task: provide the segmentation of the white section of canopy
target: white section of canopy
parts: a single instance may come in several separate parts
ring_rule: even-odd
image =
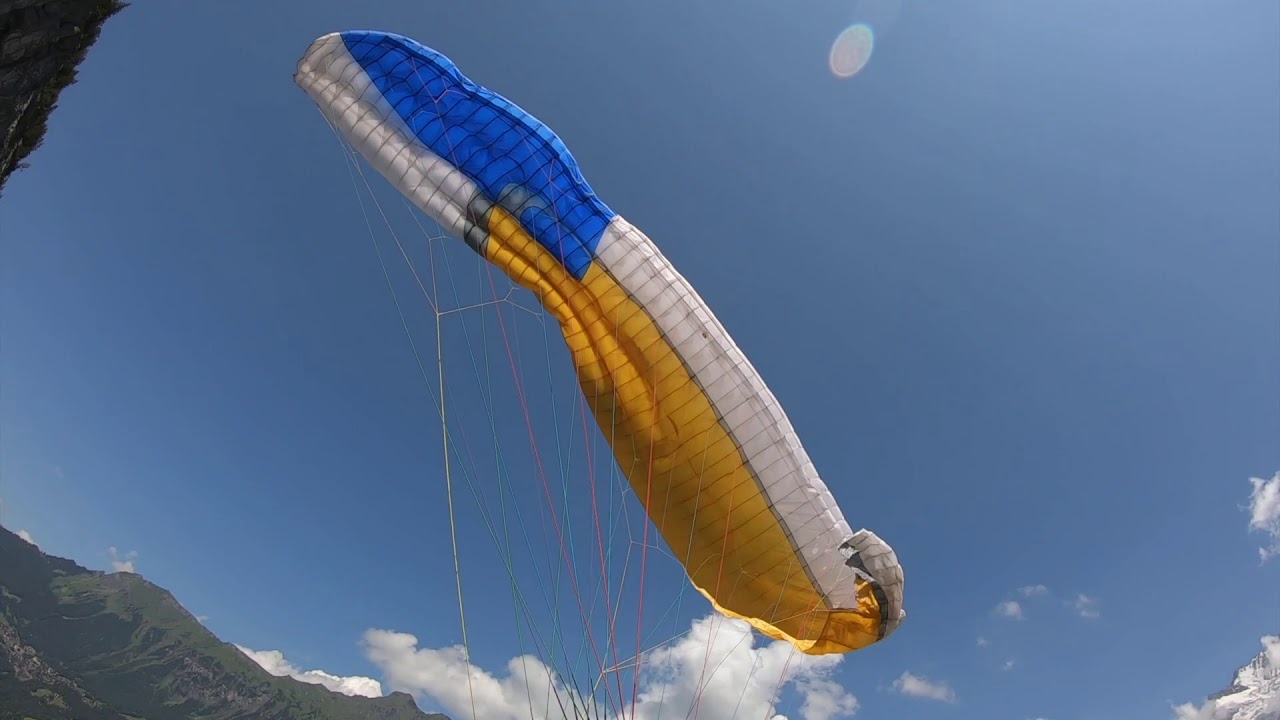
[[[305,90],[326,116],[359,153],[399,191],[456,237],[465,237],[467,204],[480,193],[479,187],[452,163],[438,156],[415,136],[348,50],[339,34],[334,33],[318,39],[312,44],[299,62],[295,82]]]
[[[888,599],[885,637],[895,629],[902,619],[903,573],[891,548],[872,533],[862,529],[855,535],[803,447],[779,402],[698,294],[645,234],[618,215],[608,226],[596,251],[597,261],[647,311],[703,389],[739,448],[815,582],[832,608],[857,608],[855,574],[839,547],[848,540]]]

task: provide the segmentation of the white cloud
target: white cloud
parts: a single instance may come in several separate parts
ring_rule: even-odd
[[[1002,669],[1006,671],[1012,670],[1015,666],[1016,662],[1012,660],[1008,660],[1003,664]]]
[[[985,637],[979,636],[976,643],[978,647],[986,647],[990,645],[989,641]]]
[[[28,531],[24,529],[19,529],[16,534],[23,540],[28,543],[37,547],[39,547],[36,542]]]
[[[936,700],[946,702],[955,702],[955,696],[954,691],[944,683],[934,682],[905,671],[893,684],[894,689],[903,694],[914,697]]]
[[[1023,597],[1031,597],[1044,596],[1050,594],[1046,585],[1039,584],[1020,587],[1018,591]]]
[[[136,573],[136,567],[135,563],[138,555],[137,551],[131,551],[126,554],[121,556],[116,547],[113,546],[108,548],[108,552],[111,558],[111,566],[114,572],[121,572]]]
[[[1217,720],[1214,718],[1217,702],[1210,700],[1201,707],[1197,707],[1191,703],[1185,703],[1172,708],[1174,712],[1173,720]]]
[[[1261,642],[1263,645],[1268,662],[1275,668],[1280,668],[1280,636],[1273,636],[1270,635],[1262,637]]]
[[[1004,617],[1020,620],[1024,618],[1023,610],[1020,603],[1012,600],[1002,602],[996,606],[996,613]]]
[[[1250,498],[1249,511],[1250,515],[1249,530],[1260,531],[1270,536],[1270,543],[1265,547],[1259,547],[1260,560],[1265,561],[1280,553],[1280,472],[1277,472],[1271,480],[1265,481],[1260,478],[1250,478],[1253,489]]]
[[[321,670],[301,670],[285,659],[283,653],[275,650],[265,651],[256,651],[240,645],[235,645],[239,650],[269,673],[276,676],[287,676],[306,683],[322,685],[330,690],[352,696],[379,697],[383,694],[380,682],[372,678],[357,676],[336,676]]]
[[[1097,598],[1088,596],[1082,593],[1078,593],[1074,599],[1070,601],[1070,605],[1080,617],[1088,619],[1095,619],[1100,617],[1099,602]]]
[[[507,677],[499,678],[467,662],[463,646],[434,649],[417,647],[418,639],[410,634],[372,628],[363,634],[366,656],[379,667],[390,689],[412,693],[417,698],[434,700],[455,718],[480,717],[495,720],[506,720],[529,715],[529,708],[536,708],[545,718],[550,707],[558,707],[556,699],[569,700],[567,693],[538,659],[527,655],[514,658],[507,663]]]
[[[817,678],[799,681],[799,687],[805,699],[801,707],[801,715],[804,720],[832,720],[839,718],[852,716],[858,709],[858,700],[837,683],[828,679]]]
[[[650,720],[698,708],[698,715],[705,720],[729,720],[735,717],[774,717],[779,692],[788,685],[801,696],[800,717],[804,720],[835,720],[853,715],[858,707],[858,699],[828,677],[832,669],[843,660],[841,655],[809,656],[795,651],[790,644],[770,641],[759,645],[748,623],[713,615],[694,621],[690,631],[676,640],[644,654],[633,714],[628,699],[627,718]],[[531,655],[511,659],[502,673],[492,673],[469,662],[462,647],[418,648],[418,639],[411,634],[374,629],[365,632],[364,643],[367,657],[382,669],[388,687],[436,703],[455,719],[522,720],[562,717],[583,701],[561,683],[553,670]]]

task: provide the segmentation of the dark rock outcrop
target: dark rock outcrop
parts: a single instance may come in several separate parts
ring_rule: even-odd
[[[55,108],[62,90],[75,82],[78,66],[85,58],[89,49],[96,41],[106,20],[126,6],[119,0],[0,0],[0,193],[12,173],[24,166],[24,161],[43,141],[48,119]]]

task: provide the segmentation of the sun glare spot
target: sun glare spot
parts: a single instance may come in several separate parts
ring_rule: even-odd
[[[851,77],[861,71],[870,59],[874,44],[874,36],[871,27],[864,23],[857,23],[842,31],[833,42],[829,56],[830,69],[836,77],[845,78]]]

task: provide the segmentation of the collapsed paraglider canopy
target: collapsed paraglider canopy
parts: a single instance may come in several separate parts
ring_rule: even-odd
[[[806,453],[780,404],[701,298],[647,237],[596,197],[564,143],[548,127],[505,98],[467,79],[447,57],[401,35],[353,30],[319,37],[301,59],[295,79],[351,144],[409,200],[536,296],[557,319],[574,360],[581,388],[637,497],[696,587],[725,615],[744,619],[765,634],[813,655],[859,650],[888,636],[903,619],[903,574],[893,550],[869,530],[853,530]]]

